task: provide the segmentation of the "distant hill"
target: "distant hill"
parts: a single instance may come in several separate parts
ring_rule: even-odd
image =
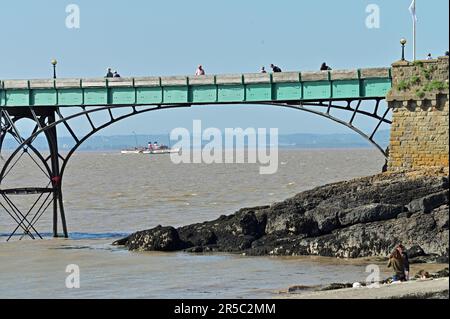
[[[316,148],[366,148],[372,145],[357,134],[311,134],[299,133],[297,134],[287,134],[279,136],[279,144],[280,148],[303,148],[307,149]],[[149,142],[156,142],[169,145],[169,135],[155,134],[157,135],[138,135],[94,136],[81,145],[80,150],[89,151],[97,151],[118,150],[137,146],[145,146]],[[376,139],[384,149],[389,145],[389,130],[382,130],[376,135]],[[74,143],[71,137],[59,137],[58,143],[61,150],[70,149]],[[46,140],[42,137],[38,137],[33,145],[40,149],[47,149]],[[4,145],[4,149],[16,149],[17,143],[11,138],[6,138]]]
[[[334,134],[330,135],[310,134],[294,134],[290,135],[279,135],[279,143],[281,147],[288,146],[299,148],[364,148],[370,146],[370,143],[358,134]],[[388,130],[379,131],[375,138],[375,139],[384,149],[389,145],[390,131]]]

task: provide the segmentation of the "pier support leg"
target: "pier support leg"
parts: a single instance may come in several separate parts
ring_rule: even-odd
[[[46,134],[49,146],[50,153],[51,167],[52,173],[51,180],[53,188],[53,237],[59,237],[58,230],[58,214],[60,214],[64,238],[68,238],[68,235],[62,196],[62,179],[59,160],[60,158],[57,141],[57,131],[55,126],[46,131],[45,135]],[[48,123],[46,124],[50,124],[55,122],[55,116],[54,112],[47,117]]]

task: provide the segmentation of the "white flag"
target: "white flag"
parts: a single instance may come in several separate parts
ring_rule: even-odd
[[[417,20],[416,9],[416,0],[412,0],[412,2],[409,8],[409,12],[410,11],[415,22],[417,22],[418,18]]]

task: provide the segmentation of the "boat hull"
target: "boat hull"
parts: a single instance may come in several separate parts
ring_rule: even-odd
[[[121,153],[122,154],[128,155],[139,154],[160,155],[165,154],[170,154],[179,153],[180,151],[180,149],[165,149],[163,150],[152,150],[154,151],[146,150],[122,150]]]

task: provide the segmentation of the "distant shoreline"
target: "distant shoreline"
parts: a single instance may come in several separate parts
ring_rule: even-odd
[[[364,146],[358,147],[359,146],[336,147],[305,147],[283,146],[279,146],[279,149],[285,151],[346,151],[356,150],[377,151],[372,147],[368,146]],[[121,148],[115,148],[113,149],[81,149],[77,150],[77,153],[116,153],[121,151]],[[3,154],[11,153],[16,149],[8,148],[3,148]],[[62,153],[66,152],[64,148],[60,149]],[[231,148],[227,150],[232,150]],[[44,151],[47,149],[43,149]]]
[[[360,149],[371,148],[374,146],[362,137],[356,134],[341,133],[331,134],[317,134],[305,133],[283,134],[278,134],[278,145],[280,149]],[[169,134],[140,134],[136,135],[92,136],[80,146],[79,151],[84,151],[99,150],[103,151],[110,150],[118,150],[140,146],[145,146],[150,142],[157,141],[166,145],[173,146],[176,141],[169,141]],[[384,150],[389,144],[390,135],[389,130],[382,130],[377,134],[376,139],[377,142]],[[57,139],[60,150],[69,150],[74,144],[73,138],[69,136],[61,136]],[[47,150],[48,144],[43,136],[37,138],[33,145],[39,149]],[[7,137],[4,142],[3,149],[12,150],[18,146],[14,139]],[[207,140],[202,142],[203,146],[211,142]],[[220,140],[216,142],[220,145]],[[245,141],[244,145],[248,145]]]

